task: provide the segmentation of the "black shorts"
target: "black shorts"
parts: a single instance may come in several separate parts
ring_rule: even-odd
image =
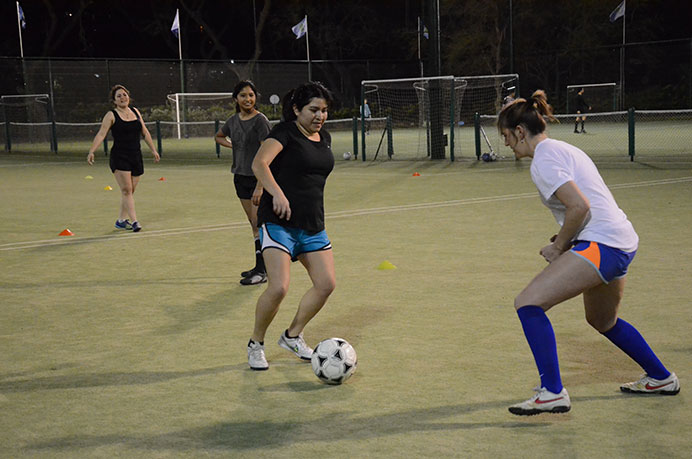
[[[247,176],[236,174],[234,174],[234,183],[236,191],[237,196],[241,199],[251,199],[254,191],[257,184],[257,179],[253,176]]]
[[[141,153],[142,152],[125,154],[111,151],[110,160],[109,160],[111,171],[115,173],[115,170],[130,171],[132,176],[136,177],[143,175],[144,168],[143,167],[143,161]]]

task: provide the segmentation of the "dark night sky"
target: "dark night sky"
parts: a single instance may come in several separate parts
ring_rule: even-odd
[[[20,2],[26,16],[27,28],[22,30],[25,57],[164,58],[178,58],[178,41],[170,31],[177,7],[181,9],[181,27],[183,31],[183,57],[191,59],[220,59],[233,58],[243,60],[251,58],[254,48],[253,5],[257,19],[264,3],[260,0],[241,0],[229,2],[207,1],[185,2],[190,10],[197,9],[197,17],[190,11],[186,11],[177,1],[131,0],[96,1],[92,0],[24,0]],[[289,28],[311,9],[310,5],[303,7],[301,0],[274,0],[263,37],[264,48],[260,59],[305,59],[304,46],[297,46]],[[374,14],[391,24],[392,29],[409,28],[414,35],[416,18],[420,9],[420,0],[392,0],[368,2],[361,1],[355,3],[367,3],[368,15]],[[19,46],[15,1],[3,0],[0,4],[0,25],[1,29],[0,56],[19,56]],[[411,56],[393,56],[381,46],[372,46],[369,55],[359,58],[407,58]],[[314,9],[310,21],[311,29],[318,27],[320,9]],[[213,31],[218,38],[216,52],[209,32]],[[79,20],[80,5],[86,5]],[[276,35],[285,37],[281,41]]]

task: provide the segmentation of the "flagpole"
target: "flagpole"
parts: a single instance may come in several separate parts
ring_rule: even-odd
[[[624,100],[625,95],[624,88],[625,83],[624,78],[624,59],[625,55],[626,31],[625,24],[626,26],[626,14],[623,13],[622,17],[623,21],[622,40],[622,46],[620,52],[620,108],[623,109],[625,101]],[[625,12],[626,10],[626,2],[625,4]]]
[[[417,31],[418,31],[417,35],[418,53],[418,57],[420,72],[420,77],[423,78],[424,76],[423,68],[423,64],[421,58],[421,36],[423,32],[422,29],[420,16],[418,16],[417,19],[418,24]]]
[[[308,81],[312,81],[311,63],[310,59],[309,44],[309,34],[308,17],[306,14],[305,18],[306,28],[306,48],[307,52],[308,68]]]
[[[17,0],[16,5],[17,19],[19,35],[20,53],[21,58],[24,58],[23,45],[21,26],[20,9],[19,3]]]

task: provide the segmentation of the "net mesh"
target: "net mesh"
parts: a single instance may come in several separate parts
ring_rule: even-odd
[[[451,77],[438,77],[392,80],[374,80],[362,82],[363,92],[370,108],[373,118],[389,119],[391,124],[394,159],[421,159],[438,155],[449,157],[456,152],[450,140],[450,135],[458,121],[466,83],[463,79]]]

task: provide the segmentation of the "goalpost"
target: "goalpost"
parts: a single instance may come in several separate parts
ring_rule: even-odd
[[[566,112],[569,114],[576,110],[575,103],[575,99],[580,89],[584,88],[584,100],[592,107],[591,111],[596,113],[599,112],[606,112],[617,111],[619,108],[619,84],[613,82],[609,83],[581,84],[567,85]]]
[[[361,108],[367,99],[373,119],[385,120],[382,133],[387,129],[388,153],[390,159],[394,154],[401,159],[420,159],[427,157],[434,159],[443,159],[448,151],[450,159],[454,160],[455,145],[454,140],[455,131],[459,117],[459,111],[467,83],[463,79],[452,76],[439,77],[372,80],[362,80],[361,85]],[[364,125],[361,132],[362,138],[362,160],[366,159],[366,131]]]
[[[177,128],[177,138],[181,140],[181,125],[184,126],[190,118],[194,119],[194,112],[197,111],[230,102],[233,106],[233,92],[220,92],[218,93],[176,93],[167,95],[167,98],[175,110],[175,120]]]
[[[463,151],[472,154],[476,151],[474,124],[477,115],[497,116],[506,96],[519,97],[519,74],[500,74],[492,75],[454,76],[381,80],[366,80],[361,82],[361,106],[367,98],[373,117],[391,117],[394,151],[399,159],[440,158],[439,153],[447,148],[452,161]]]
[[[5,136],[6,150],[10,152],[13,140],[19,143],[40,143],[48,141],[52,152],[57,152],[57,145],[53,109],[49,94],[17,94],[0,96],[0,102],[5,123]]]

